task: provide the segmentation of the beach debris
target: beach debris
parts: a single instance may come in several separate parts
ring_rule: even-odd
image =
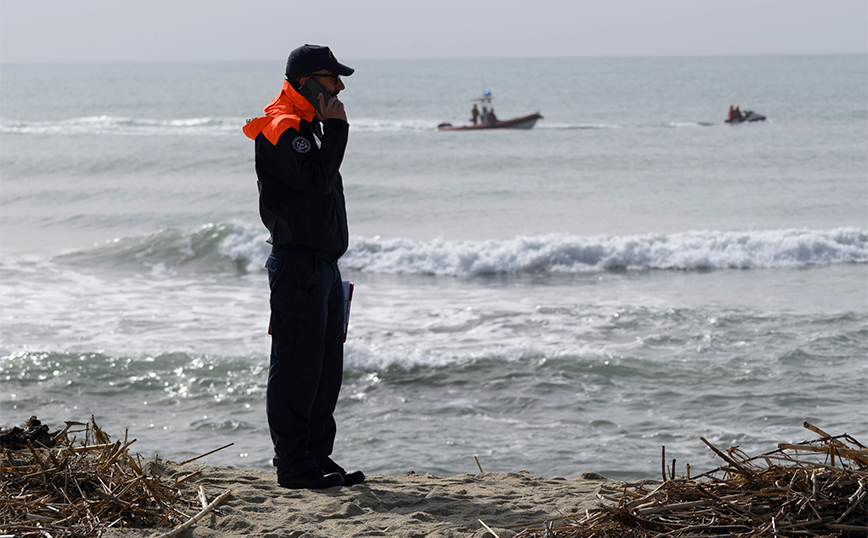
[[[191,527],[203,517],[214,509],[218,505],[232,494],[232,490],[227,490],[219,496],[212,502],[204,506],[202,510],[190,519],[169,532],[161,534],[155,538],[171,538],[180,534],[184,531]]]
[[[492,535],[496,538],[500,538],[498,534],[482,520],[478,518],[478,522]]]
[[[92,415],[90,423],[67,422],[64,429],[53,433],[35,417],[31,417],[22,427],[4,428],[0,435],[0,536],[55,538],[95,537],[108,528],[175,528],[162,536],[176,536],[194,524],[232,493],[227,490],[193,516],[188,514],[197,504],[197,497],[178,488],[197,473],[178,478],[163,476],[164,464],[158,459],[144,462],[138,454],[131,455],[128,448],[137,440],[128,438],[128,431],[122,440],[112,442],[110,436],[99,427]]]
[[[515,538],[602,538],[627,536],[639,538],[739,536],[744,537],[773,537],[868,536],[868,448],[847,434],[831,436],[806,421],[804,427],[819,435],[817,439],[796,444],[781,443],[776,450],[752,458],[734,446],[723,452],[704,439],[700,438],[726,465],[692,478],[674,476],[674,464],[668,477],[664,451],[663,481],[627,483],[622,490],[603,493],[599,506],[583,514],[548,520],[544,529],[525,528]]]
[[[21,427],[17,426],[10,428],[4,428],[0,429],[0,447],[7,448],[13,450],[23,449],[27,448],[29,442],[35,446],[40,447],[50,447],[54,446],[54,442],[49,433],[49,428],[45,425],[36,417],[32,416]]]
[[[473,456],[480,473],[484,473],[479,460],[478,455],[474,454]]]

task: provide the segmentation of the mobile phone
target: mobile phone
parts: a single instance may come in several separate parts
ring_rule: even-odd
[[[299,89],[299,93],[307,99],[315,108],[319,113],[319,95],[322,94],[324,98],[324,103],[328,103],[332,96],[311,76]]]

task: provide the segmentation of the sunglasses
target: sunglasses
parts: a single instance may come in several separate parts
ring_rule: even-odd
[[[324,77],[331,78],[333,83],[337,84],[339,78],[339,74],[313,74],[310,76],[317,77]]]

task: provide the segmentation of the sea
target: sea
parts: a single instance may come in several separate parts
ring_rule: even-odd
[[[341,95],[352,126],[342,167],[352,240],[340,263],[343,278],[354,283],[334,458],[347,468],[385,474],[519,471],[566,478],[589,470],[619,479],[660,479],[662,465],[695,475],[724,464],[703,441],[757,455],[816,437],[803,423],[868,443],[868,59],[865,55],[352,61],[352,51],[343,51],[340,59],[356,69]],[[68,421],[95,422],[115,439],[136,439],[130,451],[180,462],[220,449],[195,461],[272,471],[272,450],[265,415],[265,385],[270,352],[266,230],[259,219],[253,144],[240,130],[281,90],[284,60],[252,63],[2,64],[0,70],[0,426],[12,427],[35,415],[54,431]],[[482,90],[490,90],[500,120],[538,112],[544,117],[531,130],[437,132],[439,123],[465,124]],[[730,104],[767,116],[765,121],[736,125],[724,123]]]

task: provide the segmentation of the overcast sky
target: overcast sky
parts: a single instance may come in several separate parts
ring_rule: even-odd
[[[0,59],[4,62],[46,62],[284,60],[291,49],[302,43],[329,44],[340,59],[493,58],[620,56],[867,53],[868,49],[868,2],[864,0],[359,0],[142,0],[0,0]]]

